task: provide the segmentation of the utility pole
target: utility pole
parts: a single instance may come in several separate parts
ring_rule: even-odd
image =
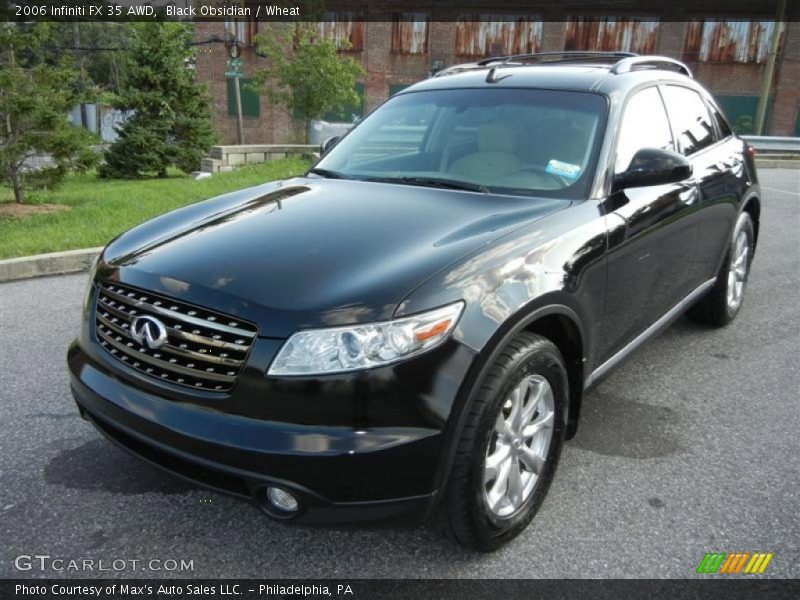
[[[762,135],[763,130],[770,90],[771,90],[775,67],[776,59],[784,18],[786,6],[786,0],[779,0],[778,5],[777,18],[773,29],[769,52],[761,84],[759,101],[754,126],[754,135]]]

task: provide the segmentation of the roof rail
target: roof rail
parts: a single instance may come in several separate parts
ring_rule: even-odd
[[[597,59],[620,59],[637,57],[637,54],[629,52],[584,51],[549,51],[542,52],[491,57],[480,61],[474,64],[481,67],[490,65],[497,62],[504,64],[517,60],[526,59],[547,59],[557,57],[563,57],[564,60]],[[557,60],[549,60],[546,62],[560,62]]]
[[[684,63],[668,57],[660,56],[642,56],[628,52],[585,51],[551,51],[543,52],[492,57],[473,63],[468,63],[447,67],[436,73],[435,78],[465,71],[476,70],[491,67],[491,71],[487,77],[487,82],[492,83],[500,80],[495,75],[495,69],[503,67],[517,67],[526,65],[516,61],[532,59],[548,64],[556,64],[575,61],[613,59],[613,64],[610,69],[611,74],[621,74],[640,69],[664,69],[679,72],[689,77],[693,77],[691,71]]]
[[[610,74],[620,74],[630,72],[639,68],[663,69],[675,71],[682,73],[691,78],[693,77],[690,69],[683,63],[671,58],[660,56],[635,56],[624,58],[616,63],[610,70]]]
[[[477,63],[463,63],[446,67],[435,73],[432,77],[440,77],[462,72],[466,71],[482,69],[483,67],[478,66]]]

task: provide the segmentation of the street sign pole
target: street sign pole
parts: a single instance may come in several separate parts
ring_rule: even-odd
[[[239,72],[234,77],[234,83],[235,99],[237,115],[237,137],[239,145],[244,145],[243,121],[242,108]]]
[[[243,120],[240,81],[241,71],[243,60],[239,57],[240,49],[238,44],[233,44],[229,49],[229,54],[230,58],[227,64],[229,71],[226,72],[226,77],[233,77],[237,122],[237,138],[239,146],[244,144]]]

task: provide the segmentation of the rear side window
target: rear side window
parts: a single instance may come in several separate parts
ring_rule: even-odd
[[[632,96],[625,107],[618,135],[616,158],[614,173],[619,174],[625,172],[628,168],[635,153],[642,148],[674,149],[672,135],[669,124],[660,95],[656,87],[649,87]]]
[[[721,139],[725,139],[733,134],[731,127],[719,109],[713,103],[709,103],[711,113],[718,127]]]
[[[681,151],[684,155],[690,155],[714,143],[714,128],[707,108],[700,95],[695,91],[685,87],[667,85],[664,89],[666,103],[670,117],[676,131]]]

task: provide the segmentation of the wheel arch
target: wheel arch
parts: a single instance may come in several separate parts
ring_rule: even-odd
[[[465,379],[452,413],[457,416],[448,428],[445,446],[436,478],[437,498],[430,506],[433,511],[442,495],[453,463],[458,441],[463,430],[468,412],[481,382],[504,347],[520,332],[536,333],[548,338],[558,347],[567,365],[569,389],[569,403],[566,411],[567,419],[567,440],[575,435],[583,394],[584,369],[587,344],[581,319],[577,312],[565,304],[550,303],[524,309],[498,329],[481,350],[478,358]]]
[[[564,359],[567,369],[569,388],[569,403],[567,409],[567,439],[574,437],[577,429],[584,388],[584,369],[585,361],[583,333],[576,314],[560,311],[546,313],[534,319],[521,330],[540,335],[548,339],[556,345]]]
[[[556,301],[523,308],[494,333],[481,350],[482,361],[475,367],[480,367],[480,373],[470,383],[470,392],[478,384],[503,348],[519,333],[524,332],[534,333],[542,336],[554,343],[561,353],[567,367],[569,387],[569,404],[565,413],[568,419],[567,439],[574,435],[578,419],[584,386],[587,342],[582,320],[577,311],[565,303]]]
[[[742,212],[745,212],[749,214],[753,223],[754,235],[753,246],[756,247],[759,234],[759,228],[761,209],[761,203],[759,197],[755,194],[751,194],[745,201],[743,205]]]

